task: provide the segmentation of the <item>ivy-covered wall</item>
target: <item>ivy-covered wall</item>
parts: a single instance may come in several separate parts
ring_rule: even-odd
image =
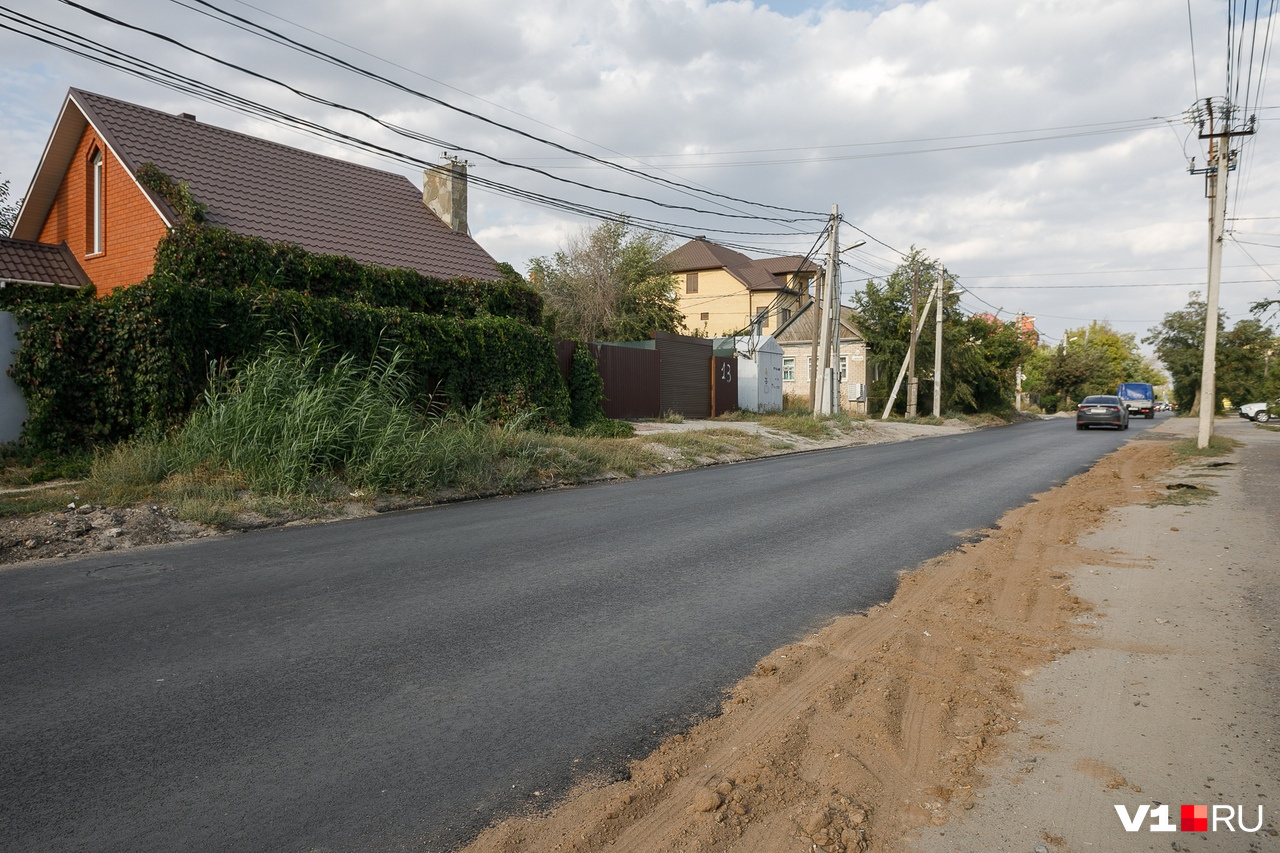
[[[311,296],[340,298],[380,307],[399,308],[422,313],[468,318],[483,316],[509,317],[534,326],[542,323],[542,299],[537,291],[522,281],[509,279],[501,281],[445,280],[432,278],[410,269],[394,269],[364,265],[343,256],[311,254],[298,246],[239,235],[221,228],[187,224],[174,229],[157,247],[153,279],[166,278],[215,289],[255,286],[303,293]]]
[[[193,407],[214,368],[234,369],[280,334],[333,346],[335,352],[371,357],[381,348],[400,347],[407,357],[420,392],[450,406],[470,406],[482,400],[500,412],[539,408],[552,422],[569,422],[569,392],[558,370],[552,338],[539,326],[542,299],[524,282],[447,282],[426,278],[413,271],[365,267],[340,257],[311,255],[296,247],[240,237],[221,230],[192,225],[174,230],[158,249],[155,275],[142,284],[117,290],[104,299],[46,288],[0,289],[0,306],[13,310],[21,326],[22,347],[11,370],[31,409],[23,438],[37,448],[65,448],[112,443],[147,429],[163,429],[180,422]]]

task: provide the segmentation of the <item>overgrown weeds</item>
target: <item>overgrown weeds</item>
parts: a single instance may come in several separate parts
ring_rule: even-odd
[[[1176,457],[1180,459],[1214,457],[1228,454],[1232,452],[1238,447],[1243,446],[1243,443],[1226,436],[1216,434],[1211,436],[1207,448],[1201,448],[1197,446],[1198,442],[1196,438],[1188,438],[1177,441],[1172,444],[1172,449]]]
[[[632,476],[657,458],[640,447],[598,436],[634,432],[628,424],[604,420],[564,436],[532,430],[538,413],[492,420],[480,404],[468,410],[445,412],[412,404],[410,385],[400,358],[394,353],[365,365],[313,345],[273,347],[231,379],[216,376],[201,406],[182,428],[168,435],[143,438],[122,444],[97,458],[82,491],[89,500],[117,505],[159,500],[173,507],[180,518],[222,525],[244,510],[264,515],[332,515],[334,505],[393,494],[423,501],[447,497],[500,493],[605,475]]]

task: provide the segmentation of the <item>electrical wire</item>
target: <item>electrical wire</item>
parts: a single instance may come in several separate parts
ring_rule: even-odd
[[[71,43],[64,44],[0,23],[0,27],[87,59],[164,86],[258,118],[262,118],[396,162],[421,167],[432,167],[432,162],[352,136],[213,87],[120,51],[99,44],[70,31],[44,24],[0,5],[0,17],[31,27],[39,27],[46,35],[54,35]],[[605,221],[630,222],[660,233],[688,237],[693,229],[683,225],[619,213],[510,186],[473,173],[468,179],[480,187],[536,205]],[[794,232],[748,232],[710,227],[703,224],[695,230],[715,233],[794,238]],[[722,245],[741,250],[770,252],[757,246],[720,241]]]
[[[694,192],[704,196],[785,212],[814,216],[822,215],[814,212],[762,203],[725,195],[644,172],[561,144],[487,117],[393,80],[287,36],[277,31],[221,8],[206,0],[191,0],[196,3],[242,25],[267,36],[272,41],[393,88],[399,91],[532,141],[552,147],[577,157],[624,172],[650,182],[659,183],[686,193]],[[88,9],[73,0],[59,0],[65,4],[125,26],[134,27]],[[141,32],[160,38],[168,38],[138,27]],[[188,9],[192,7],[177,0],[169,0]],[[222,62],[214,57],[192,50],[197,54]],[[357,113],[367,115],[353,108],[347,108]],[[245,70],[228,63],[228,67]]]
[[[306,91],[278,79],[197,49],[177,39],[89,8],[70,0],[58,0],[62,3],[108,23],[148,36],[230,69],[238,71],[255,79],[278,86],[309,102],[362,117],[396,134],[413,140],[439,144],[439,141],[379,117],[363,109],[340,103]],[[746,214],[729,213],[664,202],[636,194],[605,188],[566,178],[538,168],[517,163],[467,146],[453,144],[446,147],[488,159],[496,163],[523,170],[582,189],[654,205],[660,208],[737,219],[791,223],[819,221],[813,212],[794,210],[807,216],[787,219]],[[427,95],[415,93],[434,103],[439,103],[464,113],[470,113]],[[532,135],[519,131],[511,131],[535,139]],[[482,121],[501,126],[491,120],[479,117]],[[551,145],[565,149],[557,143],[546,142]],[[626,171],[636,172],[626,167],[618,167]],[[771,205],[757,205],[783,210]]]

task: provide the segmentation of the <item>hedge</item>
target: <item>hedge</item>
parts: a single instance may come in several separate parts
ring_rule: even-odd
[[[445,280],[428,277],[414,270],[363,265],[344,256],[313,254],[295,245],[240,235],[222,228],[187,224],[173,228],[157,247],[153,279],[168,279],[217,290],[253,287],[295,291],[309,296],[339,298],[385,308],[397,308],[433,315],[472,318],[484,316],[507,317],[535,326],[542,323],[542,297],[518,277],[505,276],[500,281]]]
[[[14,306],[23,344],[10,371],[26,396],[30,413],[23,439],[38,449],[63,449],[115,442],[147,429],[166,429],[185,418],[207,383],[210,369],[235,368],[280,334],[318,342],[336,351],[371,358],[381,349],[398,347],[405,353],[420,394],[451,406],[471,406],[483,400],[498,413],[538,407],[549,420],[563,423],[569,420],[569,396],[557,367],[552,339],[543,330],[504,316],[448,317],[260,287],[221,290],[151,279],[141,285],[119,289],[103,300],[21,302]]]

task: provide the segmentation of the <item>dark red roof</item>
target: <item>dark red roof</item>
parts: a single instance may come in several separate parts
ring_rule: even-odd
[[[150,161],[176,182],[186,181],[195,199],[207,207],[207,222],[234,232],[297,245],[314,253],[342,255],[364,263],[390,267],[406,267],[439,278],[466,277],[487,280],[498,278],[494,259],[469,236],[452,230],[423,204],[421,189],[401,175],[331,158],[73,88],[69,95],[131,171]],[[169,207],[157,198],[157,205],[167,211]]]
[[[0,283],[25,283],[55,285],[77,288],[89,284],[89,280],[65,243],[56,245],[13,239],[0,236]]]

